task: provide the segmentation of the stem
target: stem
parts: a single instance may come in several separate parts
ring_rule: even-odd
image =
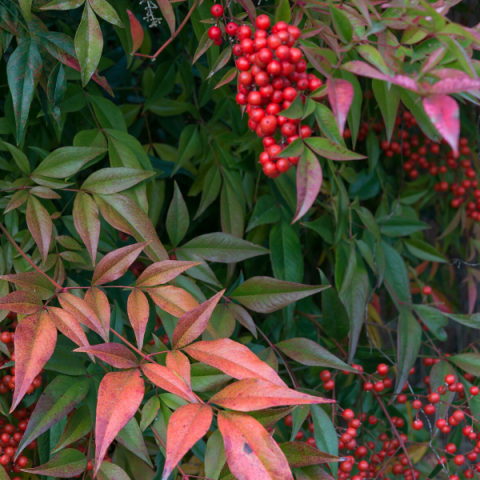
[[[61,291],[64,288],[52,279],[35,264],[23,251],[17,244],[8,232],[4,226],[0,222],[0,229],[12,245],[33,268],[48,279],[53,285]]]
[[[127,345],[136,352],[144,358],[142,359],[146,359],[150,360],[147,355],[144,354],[138,349],[129,342],[123,336],[119,334],[111,327],[109,327],[110,331],[120,339]]]
[[[165,444],[156,430],[152,425],[151,428],[155,436],[160,443],[161,443],[165,450],[166,450],[166,446]],[[189,476],[183,471],[179,465],[177,465],[177,467],[182,476],[182,480],[186,479],[188,480]]]

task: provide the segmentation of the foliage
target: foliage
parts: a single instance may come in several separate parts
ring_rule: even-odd
[[[450,21],[451,13],[462,14],[465,7],[452,1],[335,2],[274,0],[256,6],[249,0],[213,6],[212,1],[0,0],[0,172],[0,304],[2,368],[0,387],[0,478],[207,479],[270,479],[393,478],[472,478],[480,446],[465,444],[477,441],[480,358],[472,331],[480,328],[477,301],[480,204],[472,107],[480,97],[480,30]],[[460,352],[449,347],[453,323],[467,340]]]

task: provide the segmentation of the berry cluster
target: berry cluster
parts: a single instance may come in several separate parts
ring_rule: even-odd
[[[355,480],[383,478],[392,478],[400,475],[406,480],[415,480],[421,478],[421,472],[414,468],[411,460],[405,453],[403,446],[409,448],[416,443],[412,437],[406,434],[408,427],[404,417],[378,415],[378,408],[374,407],[368,412],[362,410],[356,414],[351,408],[342,409],[340,404],[336,404],[334,411],[336,418],[339,451],[347,452],[339,466],[338,478]],[[433,435],[449,435],[455,427],[460,426],[462,435],[472,446],[462,453],[457,452],[460,443],[443,442],[445,447],[432,446],[436,461],[444,468],[450,470],[449,480],[459,480],[458,467],[467,466],[463,473],[466,479],[474,478],[475,472],[480,472],[480,464],[476,460],[480,452],[480,435],[473,430],[474,419],[465,400],[466,395],[464,385],[454,374],[446,374],[442,384],[432,392],[429,375],[422,380],[427,390],[425,394],[415,393],[408,393],[409,388],[407,383],[400,395],[391,394],[398,404],[403,405],[409,401],[414,415],[410,427],[414,431],[429,431]],[[393,381],[388,376],[390,370],[387,364],[380,363],[373,374],[364,373],[362,365],[351,365],[358,372],[357,376],[364,392],[373,392],[376,402],[382,402],[383,392],[393,386]],[[315,428],[310,414],[306,417],[307,426],[298,431],[295,438],[315,447]],[[340,377],[350,375],[349,371],[335,372],[324,370],[318,374],[324,389],[330,391],[335,389],[335,377],[341,373]],[[423,358],[424,367],[431,367],[442,360],[439,358]],[[474,397],[480,393],[479,387],[473,384],[468,390],[470,395]],[[288,427],[293,427],[293,417],[290,415],[284,418],[284,424]],[[475,382],[475,376],[464,372],[463,376],[467,382]],[[450,414],[443,418],[439,412],[442,404]],[[458,395],[457,405],[454,399],[445,397],[449,392]],[[415,374],[415,368],[411,368],[410,374]],[[366,405],[363,399],[360,404]],[[447,353],[444,360],[448,360]]]
[[[282,173],[287,172],[292,165],[298,165],[299,157],[280,158],[279,156],[286,145],[301,137],[306,138],[312,136],[312,129],[307,125],[301,125],[300,120],[289,119],[280,113],[287,109],[297,97],[307,90],[314,91],[322,86],[322,80],[312,74],[306,74],[307,63],[303,56],[303,52],[294,46],[301,35],[300,29],[281,21],[271,27],[270,18],[263,14],[258,16],[255,22],[256,29],[252,39],[252,28],[247,25],[238,26],[235,22],[228,23],[225,28],[226,34],[236,38],[237,42],[233,47],[233,53],[237,57],[236,66],[239,71],[237,101],[239,105],[245,106],[249,117],[248,127],[263,139],[264,150],[259,159],[265,174],[274,179]],[[209,35],[214,41],[221,40],[221,29],[215,26],[210,28]],[[212,16],[223,16],[223,7],[215,4],[212,8]]]

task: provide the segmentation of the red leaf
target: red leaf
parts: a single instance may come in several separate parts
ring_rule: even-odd
[[[202,334],[207,327],[208,322],[216,305],[226,290],[222,290],[211,298],[192,310],[184,314],[179,320],[173,332],[172,339],[173,346],[178,349],[183,347],[192,342]]]
[[[134,288],[129,295],[127,305],[128,316],[134,332],[138,347],[142,350],[144,337],[149,317],[149,312],[150,310],[148,300],[145,294],[141,291],[135,288]]]
[[[108,334],[106,336],[100,321],[90,306],[83,300],[69,293],[62,293],[57,297],[60,303],[64,310],[65,310],[75,317],[79,322],[97,333],[107,342],[109,341]]]
[[[119,432],[127,424],[137,411],[143,399],[145,386],[138,369],[112,373],[107,373],[100,383],[97,400],[95,439],[96,447],[94,477],[95,477],[100,467],[102,461],[111,443]]]
[[[210,427],[213,416],[212,410],[208,405],[190,404],[181,407],[173,413],[169,420],[167,431],[167,436],[166,459],[162,478],[166,479],[178,464],[182,458],[194,445],[199,440],[206,434]]]
[[[117,343],[107,343],[79,348],[73,351],[93,354],[101,360],[116,368],[123,369],[135,368],[139,365],[137,359],[133,353],[124,345]]]
[[[92,287],[87,290],[84,300],[95,313],[100,322],[104,333],[103,338],[108,340],[109,336],[110,320],[111,315],[109,302],[107,297],[104,292],[100,288]]]
[[[198,361],[212,366],[232,377],[240,380],[250,378],[259,378],[282,387],[288,387],[273,369],[269,365],[262,361],[247,347],[241,344],[226,338],[218,340],[197,342],[189,347],[185,348],[185,352]]]
[[[133,43],[133,49],[132,54],[136,52],[141,46],[143,42],[144,38],[144,32],[142,27],[140,23],[135,16],[130,10],[126,10],[128,14],[130,23],[130,27]]]
[[[4,310],[8,310],[13,312],[22,314],[27,315],[32,314],[36,312],[43,307],[42,301],[32,294],[25,291],[15,291],[1,298],[0,299],[0,309]]]
[[[154,303],[159,307],[174,316],[179,317],[192,310],[199,305],[193,296],[184,290],[170,285],[155,287],[147,290]]]
[[[428,116],[438,131],[452,148],[455,154],[458,154],[458,144],[460,132],[460,116],[458,104],[455,100],[447,95],[441,94],[423,98],[423,104],[424,108]]]
[[[176,350],[167,352],[166,357],[166,366],[173,371],[185,381],[187,385],[191,388],[191,368],[190,363],[186,355],[184,355],[180,350]]]
[[[92,280],[92,284],[99,285],[107,283],[116,280],[125,274],[129,267],[148,244],[150,242],[143,242],[124,247],[113,251],[109,253],[102,258],[95,269]]]
[[[46,263],[51,239],[53,224],[50,215],[43,205],[34,196],[29,196],[27,204],[26,216],[27,226],[35,241],[39,249],[44,264]]]
[[[57,330],[49,315],[45,312],[24,318],[19,324],[15,332],[14,342],[15,350],[15,389],[14,391],[11,412],[16,408],[35,378],[40,372],[53,353],[56,344],[57,336]]]
[[[98,207],[90,196],[84,192],[79,192],[75,197],[73,209],[73,218],[75,227],[86,247],[92,261],[92,264],[95,265],[100,232],[100,223]]]
[[[158,4],[163,15],[170,29],[172,36],[175,32],[175,16],[172,4],[171,5],[170,0],[157,0],[157,4]]]
[[[310,149],[305,149],[300,159],[297,169],[296,184],[297,182],[297,206],[295,215],[292,224],[306,214],[314,202],[321,188],[323,178],[321,166],[317,158]]]
[[[345,124],[354,96],[354,90],[352,85],[347,80],[330,77],[327,80],[327,89],[330,105],[335,117],[341,136],[343,133]]]
[[[137,280],[136,285],[138,288],[151,287],[166,283],[172,280],[185,271],[191,268],[201,264],[201,262],[166,260],[163,261],[157,262],[147,267]]]
[[[229,409],[245,412],[280,406],[310,404],[334,403],[334,400],[308,395],[288,388],[288,387],[279,386],[264,380],[250,378],[229,385],[211,398],[210,402]]]
[[[75,343],[81,347],[89,347],[90,345],[84,331],[76,318],[65,310],[55,307],[48,307],[48,311],[53,322],[58,330]],[[90,356],[93,361],[93,357],[91,354]]]
[[[218,412],[218,425],[224,440],[227,463],[234,476],[239,480],[294,480],[285,456],[276,442],[265,428],[255,419],[245,414],[233,412]]]
[[[190,402],[196,403],[198,402],[195,396],[183,379],[166,367],[155,364],[148,363],[142,365],[142,371],[155,385],[169,392],[179,396]]]

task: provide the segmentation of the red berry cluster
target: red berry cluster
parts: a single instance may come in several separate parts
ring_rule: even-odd
[[[226,34],[236,38],[237,42],[233,47],[233,53],[237,57],[236,66],[240,72],[238,78],[238,92],[236,98],[238,104],[245,106],[249,117],[248,127],[262,138],[265,151],[259,156],[265,175],[275,179],[282,173],[287,172],[291,166],[298,163],[299,157],[278,158],[286,145],[301,137],[305,138],[311,136],[313,130],[307,125],[300,125],[300,120],[289,119],[279,113],[288,108],[298,95],[307,90],[313,91],[322,86],[322,80],[312,74],[306,74],[307,64],[300,49],[295,47],[296,41],[300,38],[301,32],[299,28],[281,21],[272,26],[269,17],[263,14],[258,16],[255,22],[256,29],[252,39],[252,28],[247,25],[238,26],[235,22],[228,23],[225,28]],[[221,38],[220,27],[210,27],[209,35],[213,40]],[[223,12],[221,5],[213,5],[212,14],[217,17],[216,12]]]

